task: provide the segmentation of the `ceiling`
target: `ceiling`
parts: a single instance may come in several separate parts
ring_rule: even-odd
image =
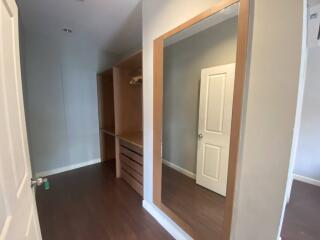
[[[40,33],[55,37],[65,34],[71,34],[75,39],[82,38],[92,41],[96,44],[103,50],[120,55],[126,53],[131,50],[135,50],[142,47],[142,12],[140,0],[17,0],[20,13],[20,19],[24,32]],[[71,28],[73,32],[69,33],[62,31],[63,28]]]

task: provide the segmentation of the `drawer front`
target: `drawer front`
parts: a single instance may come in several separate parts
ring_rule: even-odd
[[[120,154],[121,164],[125,164],[126,165],[132,169],[140,175],[143,175],[143,169],[142,165],[131,159],[126,156],[127,155]]]
[[[137,146],[127,142],[123,140],[120,140],[120,154],[121,176],[130,186],[142,196],[143,192],[143,159],[142,152],[143,154],[143,149]]]
[[[142,156],[143,154],[143,148],[137,146],[125,141],[120,139],[120,145],[125,147],[138,154]]]
[[[120,149],[120,153],[133,161],[137,162],[138,164],[143,165],[143,157],[130,149],[126,148],[128,147],[121,146]]]
[[[121,177],[136,191],[142,196],[143,196],[143,188],[142,184],[141,184],[136,180],[132,177],[126,172],[123,170],[121,170]]]
[[[126,172],[128,174],[138,182],[142,185],[143,179],[142,175],[138,174],[138,173],[123,162],[122,163],[122,170]]]

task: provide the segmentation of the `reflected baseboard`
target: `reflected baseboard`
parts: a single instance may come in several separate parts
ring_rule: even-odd
[[[190,178],[195,179],[196,179],[196,174],[177,165],[171,162],[164,159],[162,159],[162,163],[171,168],[181,173]]]

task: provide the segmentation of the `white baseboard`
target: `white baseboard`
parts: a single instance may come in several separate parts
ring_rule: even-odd
[[[164,164],[169,167],[189,177],[193,179],[196,179],[196,174],[195,174],[192,172],[183,168],[182,168],[179,166],[175,164],[164,159],[163,160],[163,164]]]
[[[192,238],[182,229],[164,213],[157,207],[153,204],[148,202],[145,200],[143,200],[143,207],[158,221],[160,225],[168,231],[175,239],[180,240],[192,240]]]
[[[51,170],[44,171],[36,173],[36,177],[41,177],[39,176],[45,177],[43,176],[48,176],[64,172],[76,169],[87,166],[101,162],[101,160],[99,157],[98,159],[94,159],[84,162],[76,164],[69,165],[64,167],[58,168]]]
[[[319,186],[320,188],[320,181],[318,180],[317,180],[307,177],[296,174],[293,174],[293,178],[298,181],[299,181],[310,184],[317,186]]]

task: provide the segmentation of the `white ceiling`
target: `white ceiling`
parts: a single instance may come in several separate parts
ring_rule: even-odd
[[[94,42],[100,48],[107,51],[118,54],[124,54],[131,50],[140,48],[142,44],[142,13],[140,0],[49,0],[16,0],[19,8],[21,21],[24,31],[46,34],[54,37],[58,37],[64,34],[69,34],[61,30],[66,27],[73,29],[72,37],[76,38],[84,38]]]

